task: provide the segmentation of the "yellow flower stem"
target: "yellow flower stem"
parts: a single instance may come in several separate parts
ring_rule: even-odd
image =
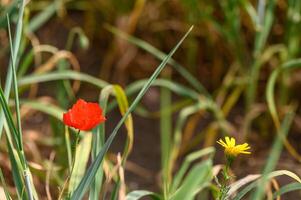
[[[231,175],[229,175],[229,171],[232,164],[235,158],[235,157],[227,155],[226,156],[226,162],[225,167],[224,167],[222,172],[223,176],[223,180],[221,184],[220,189],[219,200],[224,200],[228,199],[227,192],[228,194],[229,188],[229,183],[231,179]]]
[[[229,174],[229,170],[235,158],[235,157],[227,155],[226,156],[226,163],[225,170],[224,170],[227,177],[227,181],[230,177]]]

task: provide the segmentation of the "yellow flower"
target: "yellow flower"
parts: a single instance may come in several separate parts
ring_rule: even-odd
[[[236,145],[235,139],[231,137],[232,138],[226,137],[225,138],[225,142],[221,139],[218,141],[216,142],[225,148],[225,154],[232,157],[236,157],[239,154],[250,154],[252,153],[248,151],[246,151],[250,149],[250,148],[249,144],[245,143],[244,144]]]

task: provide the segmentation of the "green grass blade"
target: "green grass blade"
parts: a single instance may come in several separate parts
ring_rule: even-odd
[[[248,0],[245,0],[241,1],[241,3],[244,8],[250,17],[254,27],[258,30],[260,28],[260,24],[258,22],[258,16],[256,11],[252,4]]]
[[[0,180],[5,194],[6,200],[12,200],[12,198],[11,198],[8,190],[7,185],[4,178],[1,168],[0,169]]]
[[[278,133],[274,143],[270,154],[263,171],[263,176],[262,181],[260,181],[254,194],[252,198],[250,199],[255,200],[259,200],[263,198],[264,187],[263,187],[267,182],[268,181],[267,177],[269,173],[273,171],[277,163],[279,158],[282,151],[284,137],[285,139],[289,131],[292,121],[294,117],[294,113],[293,112],[289,112],[285,117],[281,128]]]
[[[19,96],[17,79],[15,62],[14,57],[13,51],[13,47],[11,33],[9,17],[7,16],[8,27],[9,39],[11,51],[11,55],[12,65],[11,63],[13,78],[13,84],[15,96],[14,98],[15,102],[15,106],[17,118],[17,125],[18,135],[19,135],[18,139],[20,146],[20,151],[23,151],[22,134],[21,122],[20,111]]]
[[[54,117],[58,119],[58,120],[62,120],[62,117],[64,110],[57,106],[49,103],[42,102],[38,100],[23,100],[22,98],[20,102],[22,106],[23,105],[35,110],[37,110],[46,114]]]
[[[256,187],[257,183],[258,182],[254,182],[252,183],[247,186],[234,197],[233,200],[239,200],[243,198],[246,194],[254,188]]]
[[[209,109],[209,110],[212,109],[212,105],[213,105],[210,100],[207,101],[205,100],[198,102],[193,105],[185,107],[180,111],[179,116],[176,123],[174,132],[173,141],[171,148],[171,154],[169,158],[170,165],[169,163],[170,170],[172,170],[177,159],[179,153],[182,140],[182,130],[188,117],[193,114],[199,112],[199,111]]]
[[[30,179],[31,175],[28,168],[27,170],[27,165],[23,149],[22,131],[21,124],[20,109],[19,100],[19,96],[17,80],[16,69],[16,64],[17,58],[14,54],[13,50],[13,46],[11,34],[10,23],[8,15],[7,14],[8,31],[9,35],[9,39],[11,51],[11,65],[10,63],[12,74],[13,84],[15,95],[14,99],[15,101],[15,106],[17,118],[17,129],[16,127],[17,138],[14,140],[18,140],[18,147],[17,151],[20,156],[21,161],[24,171],[23,170],[23,175],[25,179],[25,185],[27,189],[29,200],[33,200],[33,195],[32,190],[34,190],[35,189],[31,187],[33,186]],[[20,6],[24,6],[26,5],[22,5]]]
[[[107,25],[106,27],[109,31],[118,36],[137,46],[142,49],[150,53],[156,57],[161,60],[164,60],[167,55],[150,44],[142,40],[129,35],[111,26]],[[181,65],[173,59],[171,58],[168,62],[168,64],[172,65],[193,87],[201,93],[207,96],[207,97],[211,97],[209,93],[202,84]]]
[[[56,12],[58,8],[59,4],[60,1],[54,1],[44,9],[32,19],[26,29],[26,32],[34,32],[37,30],[51,18]]]
[[[134,131],[132,115],[130,114],[124,122],[127,133],[127,138],[125,142],[125,146],[122,155],[121,166],[124,170],[125,166],[125,163],[132,149],[134,140]],[[123,90],[121,86],[117,85],[113,85],[114,90],[114,94],[117,101],[119,110],[122,116],[125,114],[129,107],[129,105],[127,97],[124,90]],[[119,192],[121,185],[121,180],[119,176],[118,177],[114,187],[113,191],[111,195],[111,200],[117,200]]]
[[[274,96],[276,83],[277,79],[281,73],[281,72],[296,69],[301,68],[301,59],[295,59],[285,63],[280,67],[274,70],[270,76],[268,80],[268,82],[266,92],[266,97],[269,110],[276,126],[276,127],[280,127],[280,122],[277,110]]]
[[[212,180],[212,171],[211,173],[212,166],[212,162],[209,160],[196,165],[189,172],[185,178],[183,182],[179,188],[170,198],[170,200],[192,200],[194,199],[196,194],[195,192],[200,190],[198,189]]]
[[[253,55],[254,56],[254,60],[250,70],[250,77],[249,75],[250,81],[249,86],[248,86],[246,95],[247,95],[246,99],[247,109],[250,109],[256,98],[256,93],[257,95],[256,89],[257,89],[259,73],[261,66],[259,59],[265,45],[272,26],[274,19],[274,11],[276,3],[276,0],[269,0],[267,4],[264,18],[262,27],[257,31],[255,39],[255,43]]]
[[[127,194],[126,199],[127,200],[138,200],[144,197],[149,197],[154,200],[161,200],[160,196],[157,194],[149,191],[143,190],[135,190],[137,191],[133,191]]]
[[[285,29],[285,40],[284,42],[287,49],[287,56],[283,58],[289,60],[298,56],[300,51],[300,39],[299,34],[301,30],[300,27],[301,21],[296,19],[296,16],[300,16],[301,10],[301,1],[297,0],[290,0],[286,3],[288,4],[287,13],[287,17],[284,25]],[[280,102],[282,106],[283,105],[287,104],[290,95],[289,84],[289,79],[290,73],[285,71],[282,75],[281,80],[282,78],[282,83],[279,88],[280,94],[279,93],[280,98]]]
[[[69,129],[66,125],[65,127],[65,131],[64,138],[67,152],[68,164],[69,170],[71,173],[72,169],[72,150],[71,146],[70,135]]]
[[[85,171],[89,158],[91,148],[92,134],[93,133],[82,133],[85,134],[83,138],[80,142],[76,149],[74,165],[70,179],[68,190],[69,193],[71,194],[75,189],[78,185],[80,181],[84,175]]]
[[[196,101],[200,100],[199,99],[199,93],[189,88],[177,83],[173,82],[169,80],[163,79],[157,79],[153,82],[152,86],[164,87],[170,90],[178,95],[182,96],[187,97]],[[128,86],[127,85],[126,92],[126,93],[128,97],[139,91],[144,85],[147,81],[147,79],[143,80],[140,80],[136,81]],[[116,102],[112,102],[109,106],[108,104],[108,109],[109,111],[115,107],[116,106]]]
[[[74,44],[76,40],[75,41],[76,36],[78,36],[78,40],[81,48],[86,49],[89,47],[89,43],[90,43],[89,39],[82,28],[78,27],[75,27],[71,29],[68,35],[66,45],[66,50],[70,51],[72,49],[73,45]]]
[[[50,72],[46,74],[42,74],[38,75],[38,74],[29,75],[19,78],[18,82],[19,86],[24,86],[44,82],[51,81],[68,79],[77,80],[91,84],[99,88],[103,88],[110,84],[102,80],[94,77],[90,75],[85,74],[69,70],[59,72]],[[162,79],[158,79],[153,82],[152,86],[158,86],[167,88],[172,91],[179,95],[191,98],[191,99],[198,100],[199,98],[199,93],[189,88],[177,83],[168,80]],[[128,97],[139,91],[144,85],[147,81],[147,79],[143,80],[139,80],[131,84],[126,88],[126,93]],[[116,102],[109,104],[108,109],[109,111],[116,106]]]
[[[15,36],[13,44],[14,44],[12,54],[13,52],[13,57],[10,61],[6,79],[5,86],[5,91],[4,89],[5,95],[4,94],[5,98],[7,101],[9,98],[11,88],[12,80],[12,66],[11,68],[12,63],[16,63],[14,64],[17,65],[18,55],[20,45],[21,41],[23,25],[23,17],[25,5],[25,0],[21,0],[21,2],[19,12],[18,19]],[[2,111],[0,111],[0,138],[1,138],[4,122],[4,116]]]
[[[66,71],[50,72],[52,73],[42,74],[36,74],[25,76],[19,79],[19,83],[18,81],[19,86],[29,85],[35,83],[51,81],[58,80],[72,79],[81,81],[89,83],[96,86],[100,88],[102,88],[108,85],[108,83],[100,79],[94,77],[90,75],[70,70],[64,70]]]
[[[301,179],[295,174],[292,172],[285,170],[278,170],[270,173],[265,177],[267,178],[262,178],[257,181],[253,182],[252,183],[248,185],[233,198],[233,200],[240,200],[249,192],[257,186],[263,180],[269,180],[273,178],[285,175],[293,179],[299,183],[301,183]]]
[[[280,67],[279,67],[273,71],[268,80],[268,82],[266,92],[266,97],[269,110],[277,130],[280,129],[280,121],[276,107],[276,105],[274,95],[277,78],[284,72],[289,72],[290,70],[297,69],[301,67],[301,59],[295,59],[289,61],[285,63]],[[301,160],[301,156],[299,154],[292,146],[287,140],[284,144],[286,148],[289,152],[295,159],[300,161]]]
[[[172,139],[171,137],[172,131],[172,113],[169,111],[164,109],[172,104],[171,95],[171,91],[166,88],[161,88],[160,93],[160,132],[161,154],[161,161],[162,179],[164,198],[167,199],[168,197],[169,190],[171,177],[170,178],[169,168],[168,163],[169,165],[169,159],[171,147],[171,143]],[[169,76],[171,75],[167,75],[165,76]]]
[[[11,133],[8,127],[7,128],[7,123],[5,123],[4,126],[6,133],[6,137],[8,152],[8,157],[9,157],[12,168],[12,176],[17,192],[19,199],[23,199],[23,198],[27,199],[26,193],[24,193],[25,186],[22,178],[22,174],[20,172],[24,170],[22,168],[21,170],[21,165],[19,156],[14,153],[15,152],[15,148],[14,148],[11,136]]]
[[[102,161],[105,154],[108,150],[110,146],[118,132],[118,131],[132,111],[133,111],[143,96],[149,88],[153,82],[158,76],[167,63],[171,56],[173,55],[180,45],[192,30],[192,26],[189,30],[168,55],[162,62],[155,71],[149,79],[149,80],[144,86],[139,93],[127,111],[119,122],[115,127],[110,136],[104,145],[104,146],[101,151],[97,156],[95,160],[91,165],[88,170],[86,174],[75,191],[71,196],[71,200],[79,200],[83,197],[90,185],[93,180],[96,173]]]
[[[1,87],[0,88],[0,104],[4,113],[8,126],[12,133],[13,133],[12,137],[13,141],[17,147],[17,148],[20,152],[21,148],[22,150],[20,142],[18,138],[20,138],[19,134],[20,134],[16,128],[14,124],[13,118],[12,117],[12,113],[11,113],[6,101],[4,94],[4,93]],[[1,120],[4,124],[4,120],[5,119]]]
[[[266,42],[272,26],[274,18],[274,11],[276,3],[276,0],[269,0],[266,6],[265,14],[262,19],[262,25],[261,29],[257,32],[255,40],[255,49],[254,54],[255,56],[259,55],[262,51]]]
[[[4,8],[0,7],[1,11],[0,16],[0,27],[2,28],[6,27],[7,23],[7,13],[10,17],[17,9],[17,6],[16,6],[18,2],[19,1],[15,0],[13,1],[3,9]]]
[[[275,199],[279,196],[283,196],[282,195],[287,193],[290,192],[298,190],[300,191],[301,189],[301,183],[292,183],[288,184],[282,187],[276,192],[273,195],[273,199]]]
[[[158,79],[154,81],[153,86],[158,86],[162,87],[167,88],[173,92],[181,96],[188,97],[192,99],[197,100],[199,99],[199,93],[189,88],[182,85],[169,80],[163,79]],[[129,85],[126,89],[127,96],[128,95],[130,95],[140,90],[147,81],[148,80],[139,80]]]
[[[92,143],[91,157],[92,161],[93,162],[97,156],[104,144],[105,136],[105,123],[101,123],[97,128],[98,129],[94,129]],[[98,200],[102,184],[103,178],[103,169],[100,167],[97,172],[95,178],[92,183],[90,189],[89,196],[89,200]],[[104,87],[101,92],[100,94],[99,103],[103,110],[103,115],[106,116],[107,110],[107,105],[109,97],[113,92],[113,86],[111,85],[107,85],[109,86]]]
[[[279,76],[280,72],[281,71],[277,69],[273,71],[268,80],[267,88],[266,93],[266,97],[269,110],[273,120],[277,128],[281,127],[280,126],[280,121],[276,108],[274,96],[274,90],[276,83],[277,77]]]
[[[244,59],[245,53],[245,47],[243,44],[241,30],[241,29],[240,6],[239,1],[235,1],[232,0],[228,1],[219,1],[220,4],[224,15],[225,21],[224,20],[224,25],[223,29],[226,30],[222,32],[230,45],[233,52],[236,58],[241,66],[244,66],[246,60]]]
[[[124,115],[128,109],[128,101],[124,91],[119,85],[109,85],[104,88],[101,93],[100,98],[100,104],[103,109],[103,114],[106,114],[107,103],[109,95],[114,95],[117,101],[118,105],[121,115]],[[125,126],[127,131],[127,138],[122,156],[122,165],[124,165],[128,156],[131,151],[133,145],[134,131],[133,126],[133,122],[131,114],[125,122]],[[104,124],[101,124],[99,128],[100,128],[98,133],[95,133],[95,137],[93,143],[92,156],[94,160],[97,155],[100,151],[104,144]],[[95,200],[99,199],[99,192],[101,187],[102,173],[103,173],[101,168],[99,168],[95,179],[91,186],[89,199],[95,199]],[[116,185],[119,185],[119,181],[118,179]],[[114,188],[114,191],[117,191],[117,188]]]
[[[287,49],[288,47],[288,59],[296,57],[300,51],[300,39],[299,35],[300,29],[300,25],[301,21],[300,20],[296,20],[296,16],[300,15],[301,9],[301,2],[298,0],[289,0],[288,3],[287,13],[286,30],[285,34]]]
[[[215,149],[212,147],[207,147],[209,148],[202,149],[198,151],[192,153],[186,156],[184,163],[181,164],[180,168],[176,174],[175,175],[174,179],[173,179],[170,191],[173,194],[180,185],[184,178],[187,171],[192,163],[204,156],[209,155],[212,157],[213,153],[214,155]]]
[[[126,128],[127,134],[127,138],[126,142],[122,156],[122,163],[120,164],[124,165],[126,160],[130,153],[132,149],[133,145],[134,135],[134,131],[132,115],[130,113],[124,123]],[[113,86],[114,90],[114,94],[117,101],[119,110],[122,116],[125,115],[125,114],[129,108],[129,105],[127,97],[124,90],[123,90],[121,86],[117,85],[115,85]]]

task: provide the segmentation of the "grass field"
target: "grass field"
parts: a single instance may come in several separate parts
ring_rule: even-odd
[[[0,199],[20,199],[30,200],[47,199],[96,200],[100,199],[123,200],[149,199],[162,200],[222,200],[301,199],[301,193],[301,135],[300,94],[301,60],[300,56],[301,0],[223,0],[216,1],[196,0],[113,0],[109,1],[101,0],[88,1],[82,0],[0,0],[0,184]]]

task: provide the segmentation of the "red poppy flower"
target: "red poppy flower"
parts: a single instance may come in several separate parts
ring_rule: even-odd
[[[81,130],[86,131],[90,130],[97,126],[99,124],[105,121],[106,119],[102,114],[102,109],[97,103],[93,103],[87,102],[81,99],[79,99],[72,107],[72,108],[68,110],[68,112],[63,114],[63,121],[65,125]]]

